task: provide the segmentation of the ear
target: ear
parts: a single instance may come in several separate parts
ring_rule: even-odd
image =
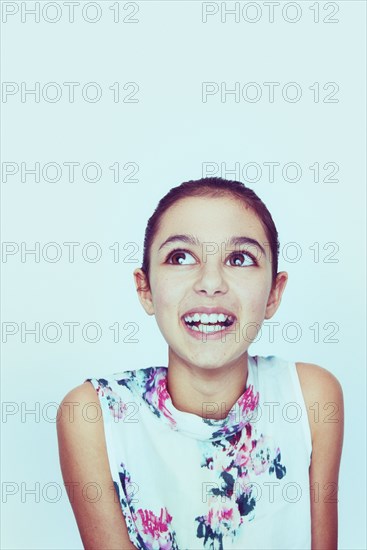
[[[141,268],[136,268],[133,273],[136,289],[138,293],[139,299],[144,309],[148,315],[154,315],[154,307],[152,297],[148,280],[144,272]]]
[[[278,273],[276,279],[272,285],[272,289],[269,295],[265,313],[265,319],[270,319],[274,315],[278,308],[280,304],[282,296],[288,280],[288,273],[283,271]]]

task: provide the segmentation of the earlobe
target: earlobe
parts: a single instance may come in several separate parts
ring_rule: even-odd
[[[149,285],[147,278],[145,274],[141,268],[136,268],[133,273],[136,289],[140,301],[144,309],[148,315],[154,315],[154,307],[151,293]]]
[[[286,286],[288,278],[288,273],[283,271],[284,272],[279,272],[271,290],[268,301],[265,314],[265,319],[270,319],[276,312],[280,304],[282,296]]]

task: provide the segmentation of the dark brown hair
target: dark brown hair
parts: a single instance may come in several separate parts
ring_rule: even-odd
[[[206,197],[213,198],[226,196],[237,198],[248,206],[258,217],[262,224],[270,245],[272,266],[272,285],[277,277],[279,248],[278,233],[271,215],[267,208],[254,191],[247,187],[241,182],[233,180],[228,180],[218,177],[212,177],[186,181],[176,187],[171,188],[169,192],[160,200],[154,212],[148,221],[145,233],[142,269],[149,285],[150,255],[151,246],[154,238],[159,229],[161,220],[163,215],[173,204],[182,199],[189,197]]]

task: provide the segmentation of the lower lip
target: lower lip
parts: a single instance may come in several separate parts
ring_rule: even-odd
[[[229,332],[233,333],[234,327],[236,321],[231,325],[227,327],[223,327],[222,329],[215,332],[211,332],[209,333],[193,330],[187,325],[182,318],[182,323],[188,334],[192,337],[198,340],[204,341],[209,340],[221,340],[223,335]]]

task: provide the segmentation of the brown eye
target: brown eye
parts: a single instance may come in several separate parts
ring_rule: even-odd
[[[187,256],[192,258],[193,259],[192,255],[188,252],[186,251],[181,250],[177,251],[174,251],[170,253],[167,259],[167,262],[172,264],[175,265],[190,265],[194,263],[195,263],[195,261],[189,262],[185,261],[185,260]],[[177,262],[175,260],[176,258]]]
[[[244,267],[250,265],[255,265],[255,261],[254,259],[249,253],[245,252],[238,252],[236,253],[235,253],[230,256],[230,260],[232,260],[235,262],[232,265],[239,267]],[[242,263],[246,257],[250,259],[251,263],[248,263],[244,264]]]

